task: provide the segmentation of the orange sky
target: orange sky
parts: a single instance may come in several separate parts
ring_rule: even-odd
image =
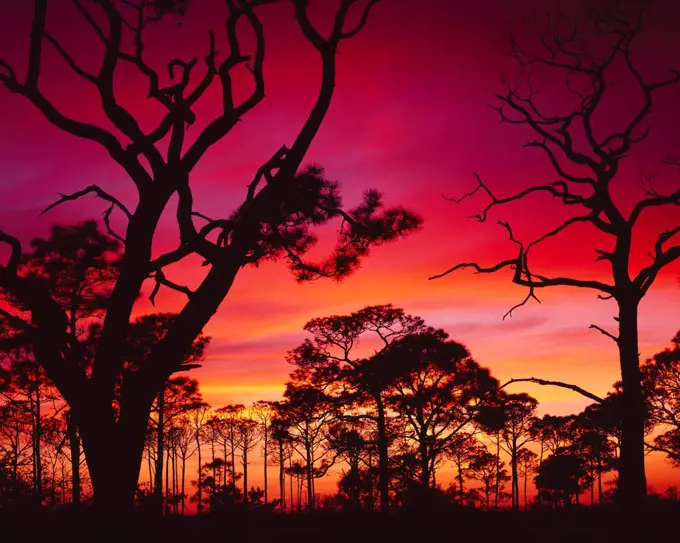
[[[505,28],[534,6],[555,7],[559,2],[481,0],[476,2],[385,0],[377,8],[363,34],[341,46],[336,99],[307,159],[324,164],[330,178],[340,179],[348,205],[356,202],[368,186],[384,191],[390,204],[404,203],[424,215],[424,229],[407,240],[376,250],[355,274],[339,284],[324,281],[299,286],[279,263],[244,270],[206,332],[214,338],[204,368],[193,372],[212,405],[280,398],[289,369],[283,357],[305,337],[302,327],[309,318],[353,311],[370,304],[391,303],[446,330],[500,379],[534,376],[572,382],[603,396],[619,376],[613,342],[587,327],[592,323],[613,329],[614,305],[598,300],[592,292],[561,289],[542,293],[542,305],[532,303],[502,322],[504,312],[523,297],[523,290],[510,284],[508,275],[476,277],[465,271],[434,282],[426,278],[461,260],[495,261],[513,251],[495,220],[510,218],[518,236],[528,239],[535,223],[544,227],[559,219],[559,209],[542,200],[498,212],[483,226],[465,218],[486,202],[480,198],[458,206],[442,200],[441,194],[458,195],[474,188],[473,170],[502,196],[534,182],[554,179],[541,153],[521,148],[528,133],[513,126],[500,125],[495,112],[487,107],[493,93],[501,90]],[[54,200],[55,193],[80,189],[95,182],[134,206],[132,185],[97,145],[75,139],[52,128],[24,99],[3,92],[0,96],[0,227],[25,239],[46,233],[50,224],[100,216],[105,207],[97,200],[82,201],[38,218],[39,211]],[[312,104],[319,76],[317,59],[293,26],[288,5],[262,11],[270,50],[265,73],[268,83],[267,100],[206,156],[192,178],[196,209],[208,215],[229,215],[256,170],[280,145],[291,142]],[[662,157],[678,150],[677,128],[680,124],[678,89],[661,93],[652,118],[653,131],[621,171],[620,196],[626,202],[639,195],[639,172],[656,170],[659,188],[679,181],[675,171],[659,167]],[[680,326],[680,267],[674,266],[661,277],[641,306],[640,335],[643,358],[664,347]],[[219,33],[218,0],[197,3],[181,28],[167,26],[150,50],[152,54],[204,55],[206,29],[212,27]],[[556,240],[537,255],[536,265],[547,271],[602,276],[603,268],[593,266],[592,238],[586,229]],[[639,51],[654,78],[677,57],[679,40],[673,36],[676,14],[653,12]],[[100,120],[96,98],[84,87],[67,85],[63,66],[54,62],[46,70],[43,88],[55,101],[82,119]],[[27,40],[30,9],[8,3],[0,8],[0,53],[21,66]],[[50,13],[49,27],[87,63],[92,61],[96,47],[63,1]],[[540,387],[524,387],[540,401],[540,413],[564,414],[579,411],[588,401],[567,391]],[[124,75],[118,82],[121,99],[146,122],[158,112],[147,106],[139,81]],[[640,226],[635,265],[645,263],[646,246],[678,211],[655,214]],[[649,463],[649,481],[658,488],[680,479],[659,457]],[[201,276],[200,261],[193,259],[173,269],[173,279],[193,283]],[[177,243],[171,212],[158,229],[158,252]],[[180,294],[164,290],[158,299],[158,311],[178,310],[183,302]],[[198,116],[215,110],[215,96],[209,95]],[[623,112],[636,97],[612,97]],[[137,311],[152,311],[147,299],[141,299]],[[617,118],[602,119],[603,128]]]

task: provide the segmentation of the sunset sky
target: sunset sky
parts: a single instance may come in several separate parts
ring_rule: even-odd
[[[307,158],[324,166],[329,178],[340,180],[347,205],[357,203],[366,187],[384,191],[388,204],[404,204],[424,216],[423,230],[405,240],[375,250],[356,273],[339,284],[324,280],[311,284],[297,284],[281,262],[245,269],[205,332],[213,338],[204,367],[191,374],[200,380],[205,398],[214,405],[280,398],[290,368],[283,357],[306,337],[301,327],[311,318],[354,311],[368,305],[390,303],[445,329],[501,380],[533,376],[574,383],[603,396],[620,376],[614,343],[587,327],[593,323],[615,331],[614,303],[598,300],[594,292],[564,289],[542,292],[541,306],[533,301],[503,322],[505,312],[524,297],[524,289],[511,285],[509,273],[479,277],[465,270],[436,281],[427,278],[462,260],[492,263],[512,255],[513,247],[495,220],[510,219],[519,238],[528,241],[564,216],[549,199],[534,198],[521,205],[497,210],[484,225],[467,218],[487,203],[482,195],[456,206],[441,195],[458,196],[475,188],[474,171],[501,197],[536,182],[556,179],[541,151],[521,147],[531,136],[523,128],[500,124],[496,113],[487,106],[504,87],[502,73],[512,75],[513,66],[505,57],[507,30],[538,6],[547,9],[572,2],[484,0],[465,2],[449,0],[385,0],[376,7],[363,33],[340,46],[337,90],[331,110]],[[38,214],[61,192],[69,193],[96,182],[134,207],[134,186],[99,146],[61,133],[46,122],[25,98],[0,91],[0,227],[28,242],[33,236],[46,234],[50,225],[101,216],[107,206],[94,198],[66,205],[42,217]],[[312,106],[319,79],[319,62],[293,21],[289,4],[262,9],[269,49],[266,63],[267,99],[206,156],[192,177],[196,209],[210,216],[227,216],[243,197],[255,171],[282,145],[291,142]],[[652,115],[650,138],[635,148],[617,182],[619,197],[627,203],[640,196],[640,174],[654,172],[658,189],[679,183],[680,173],[660,164],[668,154],[680,154],[680,86],[660,92]],[[641,306],[640,336],[643,359],[664,348],[680,327],[680,267],[676,265],[661,276]],[[205,56],[208,27],[223,37],[220,0],[197,1],[181,27],[171,23],[154,30],[151,56]],[[659,1],[640,40],[639,57],[653,79],[667,75],[663,69],[679,65],[680,40],[674,34],[680,7]],[[549,243],[536,255],[535,266],[547,272],[606,279],[606,266],[594,265],[593,237],[585,227]],[[55,61],[46,69],[41,88],[68,112],[86,120],[101,120],[97,98],[81,81],[73,85],[63,64]],[[6,2],[0,9],[0,53],[20,68],[24,62],[31,12],[29,2]],[[48,26],[85,64],[96,61],[97,44],[65,0],[49,16]],[[539,413],[566,414],[580,411],[589,401],[567,390],[517,385],[512,392],[527,391],[540,401]],[[643,222],[636,242],[635,269],[646,263],[650,244],[678,213],[678,209],[653,213]],[[122,74],[118,83],[121,100],[150,125],[159,112],[147,105],[142,81]],[[639,96],[626,93],[626,80],[612,91],[612,107],[598,125],[605,131],[639,103]],[[660,457],[651,459],[648,470],[649,483],[661,489],[680,478]],[[178,239],[171,212],[158,230],[157,251],[174,247]],[[173,280],[195,284],[203,271],[197,258],[173,269]],[[182,295],[162,290],[156,310],[171,311],[181,309]],[[199,120],[217,112],[216,94],[211,94],[197,110]],[[318,20],[323,25],[329,0],[316,0]],[[139,314],[154,310],[145,297],[137,304]],[[545,102],[559,109],[559,98]],[[223,38],[217,48],[227,51]]]

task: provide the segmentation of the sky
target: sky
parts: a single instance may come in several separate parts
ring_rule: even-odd
[[[513,248],[496,220],[510,220],[519,238],[527,240],[564,218],[563,211],[548,199],[532,198],[528,203],[497,210],[484,225],[467,218],[488,203],[481,195],[456,205],[441,196],[458,196],[475,188],[474,171],[501,197],[556,177],[541,152],[522,147],[532,136],[521,127],[499,123],[498,114],[488,107],[516,68],[506,57],[508,29],[521,27],[522,19],[536,8],[555,10],[574,3],[539,0],[458,2],[447,0],[383,0],[374,10],[363,32],[340,46],[336,95],[328,115],[306,159],[323,165],[329,178],[340,180],[346,204],[354,205],[369,186],[384,192],[388,205],[404,204],[424,216],[424,228],[403,241],[376,249],[355,273],[338,284],[322,280],[312,284],[297,284],[281,262],[243,269],[219,311],[204,331],[213,338],[204,366],[191,374],[200,380],[204,396],[213,406],[280,398],[290,369],[284,355],[306,338],[303,326],[310,318],[351,312],[368,305],[390,303],[445,329],[500,380],[533,376],[576,384],[604,396],[619,377],[616,349],[610,339],[587,327],[592,323],[615,331],[615,306],[587,290],[557,289],[540,293],[541,305],[531,302],[503,321],[503,314],[526,295],[523,289],[511,284],[509,273],[481,277],[465,270],[432,282],[427,278],[465,260],[493,263],[512,255]],[[0,227],[26,241],[48,232],[49,225],[100,217],[106,206],[94,198],[63,206],[44,216],[38,214],[62,192],[69,193],[96,182],[134,208],[133,185],[98,145],[58,132],[23,98],[0,90]],[[293,22],[289,3],[261,10],[269,50],[265,68],[268,97],[204,158],[193,174],[195,208],[207,215],[227,216],[242,197],[258,166],[295,137],[313,103],[320,76],[318,59]],[[653,174],[657,188],[677,186],[680,174],[661,164],[663,157],[679,152],[678,139],[680,86],[660,92],[650,119],[651,136],[635,148],[617,180],[617,196],[627,204],[640,197],[640,175]],[[208,28],[216,30],[219,50],[228,50],[221,28],[221,1],[196,2],[180,26],[175,20],[151,31],[148,50],[151,58],[205,56]],[[680,327],[680,268],[676,265],[661,276],[640,307],[640,349],[643,359],[664,348]],[[536,255],[535,268],[553,274],[606,279],[606,267],[594,264],[596,237],[586,227],[546,244]],[[680,8],[675,3],[656,1],[639,44],[638,56],[651,78],[663,77],[677,59],[680,46],[673,24]],[[96,97],[83,82],[74,82],[52,51],[47,53],[41,89],[66,111],[85,120],[103,122]],[[95,66],[98,45],[66,0],[56,0],[48,15],[48,27],[87,66]],[[31,12],[29,2],[0,6],[0,56],[20,68],[24,63]],[[539,413],[564,414],[579,412],[589,401],[564,389],[515,385],[514,392],[527,391],[540,401]],[[141,79],[123,70],[116,82],[120,99],[148,127],[158,113],[146,99]],[[611,129],[640,102],[624,78],[607,94],[611,105],[597,121],[598,129]],[[636,234],[633,268],[646,264],[651,243],[663,228],[671,225],[675,210],[650,213]],[[680,478],[660,457],[652,456],[648,464],[649,482],[660,489]],[[190,259],[171,270],[174,281],[196,284],[202,273],[199,259]],[[170,212],[157,231],[157,252],[175,246],[177,235]],[[164,290],[158,298],[156,310],[175,311],[182,307],[182,295]],[[209,94],[197,110],[197,129],[218,107],[216,94]],[[546,79],[545,106],[562,108],[564,95]],[[312,2],[316,23],[327,26],[329,0]],[[139,314],[155,310],[143,297],[135,310]]]

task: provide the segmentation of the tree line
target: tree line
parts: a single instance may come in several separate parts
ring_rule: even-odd
[[[312,319],[304,326],[309,337],[285,357],[293,367],[282,400],[213,408],[202,399],[199,382],[186,373],[200,366],[211,339],[201,334],[185,354],[176,374],[170,377],[154,400],[147,423],[141,475],[135,496],[139,507],[162,514],[185,514],[189,501],[199,513],[242,507],[263,507],[288,512],[327,508],[378,511],[449,504],[490,509],[508,505],[514,510],[540,504],[563,509],[577,503],[607,504],[615,493],[621,443],[620,385],[577,415],[537,417],[538,400],[525,393],[509,393],[508,388],[520,379],[501,384],[462,344],[418,318],[390,305],[369,306],[352,313]],[[82,450],[81,437],[66,402],[35,359],[32,343],[25,335],[5,325],[0,330],[0,504],[6,506],[28,500],[46,505],[80,504],[92,498],[92,488]],[[86,346],[99,340],[102,305],[118,273],[119,245],[92,221],[52,228],[50,238],[33,240],[33,250],[22,263],[26,272],[45,284],[67,306],[74,329]],[[647,416],[648,450],[662,452],[675,465],[680,467],[680,331],[669,347],[642,364]],[[146,361],[150,347],[161,338],[176,315],[161,313],[141,316],[130,325],[125,369],[133,375]],[[263,489],[249,484],[249,465],[255,455],[263,455]],[[320,496],[315,481],[333,472],[337,475],[337,494]],[[437,475],[448,470],[454,474],[450,484],[443,486]],[[528,496],[532,485],[537,491],[533,503]]]

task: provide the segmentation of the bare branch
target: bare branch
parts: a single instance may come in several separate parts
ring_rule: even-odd
[[[125,205],[116,198],[106,192],[97,185],[90,185],[84,189],[75,193],[68,195],[64,194],[60,194],[61,198],[44,209],[41,213],[41,216],[58,206],[68,201],[73,201],[90,193],[94,193],[97,197],[107,201],[119,208],[124,213],[128,219],[132,219],[132,214]]]
[[[641,294],[644,295],[654,282],[661,269],[667,266],[680,258],[680,245],[673,246],[667,249],[664,247],[672,238],[680,232],[680,225],[672,229],[668,228],[658,236],[655,246],[655,254],[651,255],[653,260],[652,264],[641,270],[632,282],[640,289]]]
[[[531,141],[525,144],[525,147],[535,147],[544,150],[548,156],[555,170],[559,176],[568,181],[583,184],[588,184],[594,187],[596,182],[592,177],[580,177],[569,174],[564,170],[551,148],[547,144],[547,139],[542,141]]]
[[[76,74],[94,84],[97,84],[97,78],[79,66],[72,57],[56,39],[50,33],[45,33],[45,39],[53,46],[68,65]]]
[[[78,10],[97,34],[100,39],[105,43],[107,42],[107,38],[100,26],[97,23],[89,12],[85,9],[80,0],[72,0],[73,4],[75,5]]]
[[[348,31],[344,31],[339,34],[338,40],[347,39],[353,37],[359,33],[363,28],[365,26],[370,15],[371,9],[381,0],[370,0],[363,12],[360,20],[354,28]],[[349,0],[349,4],[353,3],[353,0]]]
[[[500,387],[499,390],[502,389],[511,384],[521,382],[529,382],[544,386],[555,386],[568,389],[576,392],[598,403],[603,403],[604,399],[576,385],[566,383],[558,381],[546,380],[532,377],[530,378],[516,378],[511,379]]]
[[[611,339],[616,343],[618,344],[619,342],[619,338],[615,335],[596,325],[592,324],[588,327],[591,329],[594,329],[598,331],[602,334]]]
[[[184,294],[189,298],[195,293],[186,286],[180,285],[172,281],[167,279],[160,266],[151,277],[155,280],[155,286],[149,297],[149,299],[154,307],[155,305],[155,300],[161,286],[162,285]]]

